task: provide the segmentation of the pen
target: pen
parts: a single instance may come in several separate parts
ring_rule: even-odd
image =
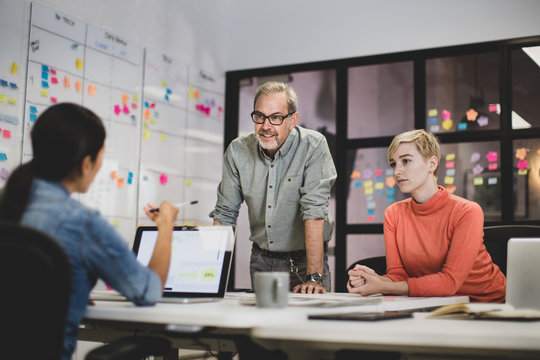
[[[192,201],[189,201],[181,203],[175,204],[173,206],[180,208],[185,206],[197,204],[199,202],[196,200]],[[149,211],[153,213],[155,212],[159,212],[159,208],[155,208],[150,210]]]

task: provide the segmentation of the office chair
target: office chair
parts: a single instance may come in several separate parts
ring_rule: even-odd
[[[71,288],[71,267],[68,256],[60,245],[47,235],[39,231],[8,222],[0,221],[0,283],[3,289],[0,299],[0,318],[3,329],[2,344],[0,348],[2,358],[33,359],[61,359],[64,332]],[[91,360],[136,360],[152,355],[164,355],[168,353],[171,344],[169,340],[163,338],[146,336],[132,336],[113,341],[88,353],[86,359]]]
[[[374,270],[378,275],[382,275],[386,274],[386,256],[378,256],[372,257],[364,259],[359,260],[352,264],[348,267],[345,273],[346,282],[349,280],[348,271],[353,269],[357,264],[364,265]]]
[[[484,227],[484,244],[494,263],[498,265],[502,272],[506,275],[507,267],[507,243],[510,238],[515,237],[540,237],[540,226],[530,225],[500,225],[498,226],[492,226]]]

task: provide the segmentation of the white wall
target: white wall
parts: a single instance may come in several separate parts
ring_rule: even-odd
[[[540,1],[536,0],[324,0],[275,0],[269,1],[228,0],[226,26],[225,70],[236,70],[370,55],[480,42],[528,36],[540,35]]]

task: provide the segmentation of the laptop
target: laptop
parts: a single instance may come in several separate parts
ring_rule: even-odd
[[[511,238],[508,242],[507,266],[506,302],[517,309],[523,308],[540,309],[540,268],[539,264],[540,254],[540,238]]]
[[[229,277],[235,241],[235,234],[232,226],[202,226],[198,227],[184,226],[176,226],[173,231],[172,239],[171,260],[168,275],[160,302],[188,303],[217,301],[224,298]],[[142,265],[147,266],[151,258],[158,235],[157,226],[141,226],[137,228],[133,249],[137,259]],[[120,300],[125,298],[115,291],[93,291],[90,297],[91,300]]]

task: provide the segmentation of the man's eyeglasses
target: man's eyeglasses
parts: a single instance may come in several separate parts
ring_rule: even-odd
[[[259,124],[264,124],[264,123],[267,118],[271,125],[281,125],[285,119],[289,117],[295,113],[293,112],[292,112],[286,115],[279,115],[275,114],[269,115],[267,116],[259,112],[255,111],[251,112],[251,117],[254,123]]]

